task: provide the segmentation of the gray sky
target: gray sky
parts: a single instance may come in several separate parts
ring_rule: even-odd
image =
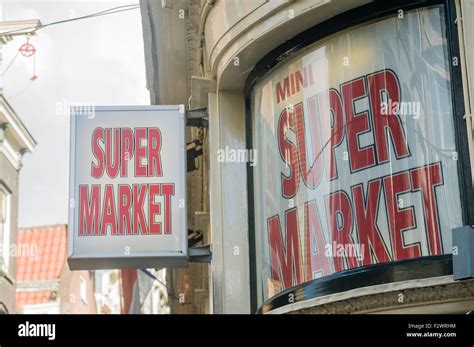
[[[38,49],[34,59],[19,55],[3,78],[4,95],[20,117],[38,143],[33,153],[25,155],[20,176],[19,227],[61,223],[67,223],[69,163],[69,118],[63,111],[68,104],[85,102],[97,105],[149,105],[149,95],[146,89],[140,10],[130,11],[48,27],[41,30],[29,41]],[[120,5],[137,3],[138,0],[125,1],[97,0],[60,1],[40,0],[3,0],[4,18],[8,20],[40,19],[43,24],[55,21],[86,15]],[[26,37],[17,37],[3,48],[3,70],[13,58],[21,44],[26,42]],[[38,79],[31,81],[34,64]]]

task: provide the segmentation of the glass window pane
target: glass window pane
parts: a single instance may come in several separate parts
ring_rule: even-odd
[[[253,142],[259,156],[259,163],[254,169],[257,265],[260,304],[282,290],[312,279],[353,268],[396,260],[451,253],[451,229],[463,225],[458,177],[458,157],[455,142],[446,33],[443,6],[436,6],[404,12],[402,18],[394,16],[356,27],[334,35],[306,49],[296,57],[279,65],[257,84],[253,92]]]

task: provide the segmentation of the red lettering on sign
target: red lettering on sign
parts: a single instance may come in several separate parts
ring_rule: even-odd
[[[111,227],[111,231],[112,235],[117,235],[117,225],[115,205],[115,201],[114,194],[113,185],[105,185],[105,197],[103,207],[102,218],[101,231],[101,235],[105,236],[107,233],[107,226],[110,225]]]
[[[142,158],[146,158],[147,152],[147,148],[141,144],[141,140],[146,138],[147,128],[136,128],[135,131],[135,175],[138,177],[147,177],[147,168],[141,162]]]
[[[303,105],[299,104],[295,107],[295,111],[297,128],[297,132],[298,154],[300,171],[304,182],[307,187],[313,189],[317,187],[321,180],[323,172],[323,159],[320,132],[319,120],[317,117],[317,101],[316,97],[312,97],[307,101],[308,109],[308,120],[310,128],[310,134],[313,136],[309,136],[307,142],[305,127],[305,118],[303,112]],[[310,142],[312,143],[312,150],[314,158],[311,165],[308,165],[307,147],[305,143]]]
[[[121,131],[121,177],[127,177],[128,173],[127,167],[128,161],[130,161],[134,155],[134,150],[133,131],[129,128],[122,128]]]
[[[391,260],[389,252],[386,247],[377,225],[377,220],[381,187],[381,179],[378,179],[368,182],[367,195],[364,197],[363,183],[357,185],[352,188],[352,193],[354,204],[359,241],[362,254],[362,265],[370,265],[370,264],[387,262]],[[371,255],[373,253],[377,262],[372,262]]]
[[[124,234],[131,235],[132,233],[131,219],[131,215],[130,211],[132,203],[132,191],[130,185],[118,185],[119,193],[119,226],[118,231],[120,234]]]
[[[287,167],[281,169],[281,190],[284,198],[289,199],[298,196],[296,204],[300,205],[306,196],[314,199],[304,203],[304,237],[300,241],[297,206],[285,211],[285,229],[281,228],[279,214],[267,219],[268,239],[270,250],[272,278],[286,288],[307,280],[356,267],[443,253],[443,243],[436,195],[437,187],[443,185],[443,169],[440,162],[416,168],[409,168],[414,162],[405,160],[402,164],[410,169],[393,174],[393,166],[381,165],[390,161],[406,158],[411,156],[400,115],[382,112],[389,109],[383,103],[395,104],[401,101],[401,92],[396,74],[389,70],[384,70],[341,84],[341,92],[333,88],[314,96],[304,96],[305,101],[284,109],[278,120],[277,138],[280,155]],[[310,65],[306,70],[298,71],[285,77],[283,86],[276,84],[278,102],[299,91],[311,78]],[[324,171],[328,181],[338,179],[338,171],[351,174],[377,165],[381,166],[374,171],[385,176],[374,179],[372,170],[367,171],[367,177],[358,174],[334,183],[326,182],[320,191],[315,191],[321,184]],[[326,208],[327,225],[322,225],[318,211],[320,199]],[[267,208],[277,212],[280,205],[273,199]],[[333,192],[354,182],[350,189],[351,197],[343,190]],[[300,178],[309,190],[298,193]],[[347,157],[340,147],[346,135]],[[423,211],[416,220],[415,208],[421,204]],[[388,225],[387,236],[379,230],[381,225]],[[425,239],[423,239],[421,217],[422,213],[424,218]],[[326,192],[330,193],[324,201],[320,195]],[[417,204],[413,203],[414,198],[421,198]],[[331,255],[326,254],[330,245]],[[426,242],[427,248],[420,247]]]
[[[161,226],[161,222],[155,222],[155,216],[161,214],[161,204],[155,201],[155,197],[160,194],[160,185],[152,185],[149,189],[149,228],[150,234],[162,234]]]
[[[404,232],[415,228],[414,208],[412,206],[406,207],[403,198],[399,198],[399,195],[410,192],[411,189],[409,172],[405,171],[392,176],[384,177],[385,202],[386,201],[389,226],[393,252],[393,259],[398,260],[421,256],[420,255],[420,248],[419,244],[405,245],[404,238]]]
[[[135,176],[140,177],[159,177],[163,176],[161,156],[162,139],[159,128],[137,128],[134,133],[130,128],[97,128],[93,130],[92,141],[92,152],[97,163],[91,162],[91,174],[93,178],[101,178],[105,171],[110,178],[117,178],[119,171],[121,177],[127,177],[128,173],[128,164],[135,155]]]
[[[107,173],[110,178],[114,178],[118,175],[120,167],[120,132],[121,132],[120,128],[113,129],[107,128],[105,131],[105,138],[106,138],[105,142],[106,164],[106,169]],[[112,131],[114,131],[113,140],[112,139]]]
[[[162,187],[162,194],[164,197],[164,202],[165,210],[164,214],[165,228],[165,234],[171,234],[172,232],[172,218],[171,213],[172,209],[171,202],[171,198],[175,193],[175,189],[174,184],[163,184]]]
[[[346,258],[349,268],[354,268],[358,266],[357,259],[357,253],[347,254],[345,250],[347,246],[353,245],[351,238],[351,234],[353,222],[352,209],[350,200],[347,194],[343,191],[339,191],[329,195],[327,198],[326,203],[327,214],[332,241],[343,248],[344,255],[338,254],[334,255],[334,267],[335,271],[340,271],[344,270],[343,261]]]
[[[328,91],[318,95],[318,102],[320,113],[322,132],[322,142],[324,149],[324,153],[326,165],[326,173],[328,180],[332,180],[338,177],[336,164],[335,149],[342,143],[344,135],[344,128],[343,119],[344,117],[341,97],[338,91],[334,89],[327,90]]]
[[[395,151],[396,158],[399,159],[410,155],[401,121],[398,115],[382,114],[382,102],[390,100],[393,102],[400,102],[400,91],[397,77],[393,71],[388,70],[384,70],[367,76],[369,88],[370,99],[374,125],[375,141],[377,152],[378,162],[383,163],[390,160],[389,152],[388,133],[389,132]],[[382,99],[382,95],[386,95],[386,100]]]
[[[79,236],[84,236],[99,235],[99,226],[100,204],[100,185],[91,185],[91,193],[89,197],[89,185],[79,185],[79,200],[80,204],[79,223],[80,228],[79,231]]]
[[[103,144],[104,128],[97,128],[93,130],[92,139],[92,152],[94,156],[98,162],[97,166],[92,162],[91,174],[93,178],[101,178],[104,172],[104,152],[99,143],[101,140]]]
[[[106,236],[111,229],[111,235],[141,235],[162,234],[163,228],[165,234],[172,234],[172,198],[175,193],[174,184],[135,184],[131,186],[122,183],[117,186],[117,194],[115,194],[114,185],[105,185],[105,189],[102,204],[101,199],[100,185],[92,185],[89,193],[89,185],[81,185],[79,192],[80,205],[79,222],[80,226],[79,231],[79,236]],[[155,219],[161,215],[161,222]],[[148,219],[145,212],[148,208]],[[119,196],[117,201],[114,197]]]
[[[148,151],[149,149],[148,158],[148,177],[159,176],[163,175],[162,169],[161,158],[160,154],[162,142],[161,141],[161,131],[157,128],[149,128],[148,131]]]
[[[296,208],[285,211],[286,232],[286,236],[284,240],[283,238],[279,216],[275,216],[268,219],[267,223],[269,233],[270,255],[272,266],[272,276],[273,280],[281,282],[285,289],[302,282],[303,277],[299,236],[298,235],[298,225]]]
[[[361,77],[345,84],[341,85],[345,113],[346,123],[347,139],[349,151],[349,156],[351,171],[358,171],[375,165],[376,164],[373,144],[362,148],[360,147],[359,136],[370,131],[369,117],[367,111],[357,113],[355,110],[355,102],[367,95],[365,82],[365,78]]]
[[[281,101],[286,99],[286,97],[291,95],[290,90],[290,82],[288,77],[286,77],[283,82],[283,87],[280,81],[276,85],[276,91],[277,99],[277,103],[280,103]]]
[[[278,141],[280,154],[287,165],[290,172],[289,176],[286,176],[283,172],[281,173],[282,195],[286,198],[292,198],[297,192],[300,180],[298,161],[297,148],[286,136],[287,131],[295,130],[295,114],[289,110],[285,109],[281,115],[278,124]]]
[[[133,226],[134,234],[138,234],[140,230],[141,234],[148,234],[148,227],[146,223],[145,218],[143,207],[145,199],[146,191],[147,188],[146,185],[142,185],[134,184],[133,187],[133,222],[134,220]]]
[[[436,196],[435,187],[443,184],[441,164],[438,163],[427,166],[411,170],[411,177],[414,191],[418,190],[422,192],[425,224],[430,255],[438,255],[442,254],[442,247]]]
[[[325,241],[320,219],[317,209],[316,201],[313,200],[305,204],[305,215],[306,257],[306,280],[310,280],[313,279],[313,273],[318,273],[322,276],[330,275],[331,271],[329,259],[326,255],[325,252],[326,241]]]

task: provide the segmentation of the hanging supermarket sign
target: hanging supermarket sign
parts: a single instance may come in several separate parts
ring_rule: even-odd
[[[338,272],[375,264],[452,253],[451,230],[462,225],[458,164],[451,96],[445,32],[442,26],[440,7],[435,7],[423,12],[406,13],[401,26],[398,18],[390,18],[336,35],[274,69],[255,86],[253,97],[254,123],[254,143],[261,159],[254,172],[256,206],[257,256],[261,261],[264,300],[290,287]],[[430,42],[419,36],[420,23],[430,23]],[[411,41],[410,54],[396,54],[408,36]]]
[[[85,269],[159,267],[185,266],[187,262],[187,236],[185,200],[185,120],[183,110],[178,106],[100,107],[78,107],[71,108],[70,195],[69,238],[69,255],[68,262],[71,269]]]

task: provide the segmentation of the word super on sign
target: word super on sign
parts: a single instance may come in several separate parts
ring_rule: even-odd
[[[187,234],[185,202],[185,122],[184,115],[179,106],[120,106],[114,107],[95,107],[93,118],[73,111],[71,117],[71,170],[70,195],[72,201],[69,220],[69,236],[71,240],[69,261],[76,269],[113,268],[149,266],[178,266],[175,260],[179,258],[179,266],[184,266],[187,259]]]

